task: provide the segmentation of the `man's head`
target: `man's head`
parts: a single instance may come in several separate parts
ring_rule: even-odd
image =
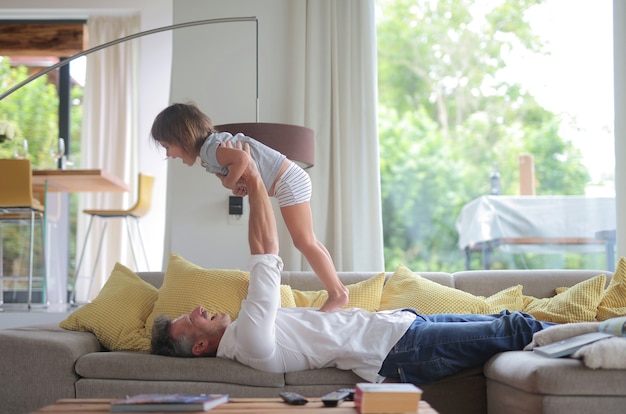
[[[152,354],[181,357],[215,356],[221,339],[227,326],[232,322],[229,314],[219,313],[212,315],[201,306],[199,306],[192,311],[173,320],[165,316],[156,317],[152,328],[151,349]]]

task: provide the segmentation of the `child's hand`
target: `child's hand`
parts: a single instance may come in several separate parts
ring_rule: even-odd
[[[237,182],[236,186],[233,190],[233,194],[239,196],[243,197],[247,195],[248,194],[247,189],[246,183],[245,182],[241,180]]]

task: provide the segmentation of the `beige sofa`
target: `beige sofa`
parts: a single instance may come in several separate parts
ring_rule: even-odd
[[[60,398],[80,398],[117,397],[150,392],[207,393],[228,393],[234,397],[276,397],[280,391],[293,391],[315,398],[338,388],[351,387],[362,380],[351,372],[331,368],[282,374],[260,372],[234,362],[217,358],[185,359],[164,357],[138,352],[110,352],[104,349],[92,333],[68,331],[52,325],[0,330],[0,375],[3,384],[0,388],[0,400],[3,413],[25,413],[51,403]],[[441,413],[481,413],[500,414],[523,413],[621,413],[626,405],[626,370],[591,370],[575,359],[547,359],[526,351],[500,353],[483,367],[472,369],[441,381],[423,386],[423,398]],[[602,273],[607,274],[607,284],[611,277],[608,272],[585,270],[461,271],[453,274],[428,272],[418,273],[424,278],[477,295],[487,296],[521,283],[525,295],[544,298],[553,296],[557,287],[571,286]],[[300,290],[322,289],[318,279],[310,272],[283,272],[283,283]],[[373,277],[377,272],[343,272],[339,275],[346,285]],[[163,272],[139,273],[142,278],[157,287],[162,283]]]

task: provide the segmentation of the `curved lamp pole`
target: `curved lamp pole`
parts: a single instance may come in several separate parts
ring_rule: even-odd
[[[256,58],[255,78],[256,94],[256,123],[245,123],[221,125],[216,126],[219,130],[235,134],[239,132],[249,135],[267,145],[281,152],[290,159],[297,162],[304,168],[312,167],[314,163],[314,131],[305,127],[292,125],[271,123],[259,123],[259,43],[258,20],[256,16],[249,17],[240,17],[209,19],[176,24],[144,31],[111,41],[76,54],[57,63],[33,75],[0,94],[0,101],[34,80],[58,68],[68,64],[74,60],[100,50],[131,40],[156,33],[189,27],[221,23],[246,22],[254,22],[256,26]]]
[[[259,98],[258,87],[258,19],[254,16],[248,17],[240,17],[211,19],[188,22],[171,25],[140,32],[121,38],[102,44],[76,54],[57,63],[31,76],[0,94],[0,100],[2,100],[10,95],[17,90],[38,78],[58,68],[66,65],[76,59],[90,54],[97,51],[131,40],[156,33],[189,27],[220,23],[243,22],[255,22],[256,26],[256,76],[257,122],[259,117],[259,107],[258,102]]]

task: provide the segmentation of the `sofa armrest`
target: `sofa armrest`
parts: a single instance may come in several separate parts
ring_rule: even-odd
[[[61,398],[75,398],[75,383],[78,378],[74,371],[75,362],[84,354],[100,351],[102,348],[96,337],[88,332],[78,332],[65,330],[54,324],[0,330],[0,375],[3,385],[0,389],[0,399],[3,407],[8,408],[10,413],[27,413],[52,403]]]

